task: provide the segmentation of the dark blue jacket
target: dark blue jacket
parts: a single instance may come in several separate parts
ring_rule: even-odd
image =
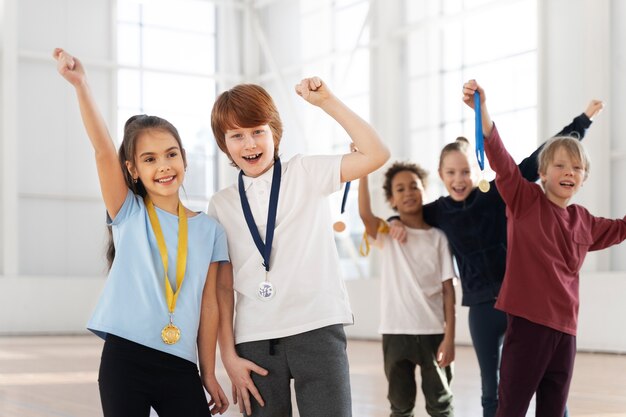
[[[458,266],[463,293],[462,305],[472,305],[493,300],[497,297],[504,277],[507,245],[505,205],[495,185],[495,181],[491,181],[489,190],[486,194],[474,188],[465,201],[458,202],[449,197],[442,197],[431,203],[424,205],[423,210],[424,220],[430,225],[441,229],[447,237]],[[542,145],[518,165],[523,177],[532,182],[538,180],[538,155],[543,146]],[[557,135],[577,135],[581,140],[592,122],[584,113],[577,117]]]

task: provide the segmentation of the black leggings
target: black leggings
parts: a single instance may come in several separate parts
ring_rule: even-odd
[[[196,364],[176,356],[147,347],[110,334],[108,334],[103,350],[99,372],[99,387],[104,417],[149,417],[150,407],[154,408],[160,417],[201,416],[205,417],[210,415],[209,407]]]

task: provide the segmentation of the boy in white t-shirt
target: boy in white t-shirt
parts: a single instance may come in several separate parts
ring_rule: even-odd
[[[345,155],[313,156],[297,155],[284,162],[278,157],[282,135],[282,123],[273,99],[260,85],[240,84],[220,94],[212,110],[212,127],[217,145],[240,170],[237,183],[214,194],[208,210],[210,215],[221,221],[228,237],[230,264],[221,264],[217,280],[220,323],[218,338],[222,360],[233,385],[234,401],[245,415],[256,417],[289,417],[293,415],[291,388],[292,379],[299,415],[309,417],[351,417],[352,410],[344,325],[353,322],[346,289],[341,276],[340,265],[334,238],[328,195],[340,190],[342,182],[351,181],[376,170],[388,160],[389,152],[374,129],[336,97],[321,79],[315,77],[305,79],[295,87],[296,93],[309,103],[318,107],[339,123],[360,150]]]
[[[453,416],[452,395],[450,384],[452,377],[451,363],[454,359],[455,313],[455,295],[453,285],[454,272],[447,240],[443,232],[426,224],[422,215],[423,196],[427,173],[416,164],[396,162],[387,170],[383,187],[388,201],[407,228],[407,243],[401,244],[385,233],[385,222],[372,213],[369,194],[367,176],[360,179],[359,188],[359,212],[366,229],[366,234],[375,240],[373,244],[382,250],[383,258],[381,274],[381,319],[379,331],[383,336],[384,367],[388,382],[388,398],[391,404],[391,417],[411,415],[415,404],[416,393],[415,368],[419,365],[427,411],[430,416]]]

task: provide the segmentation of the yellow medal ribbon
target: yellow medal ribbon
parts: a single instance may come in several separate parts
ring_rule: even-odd
[[[367,231],[364,231],[363,237],[361,242],[359,246],[359,252],[361,256],[368,256],[370,251],[370,243],[369,243]],[[389,228],[388,224],[381,219],[377,231],[379,233],[389,233]]]
[[[154,205],[147,195],[144,200],[150,221],[158,246],[164,270],[165,280],[165,291],[166,301],[170,315],[170,321],[163,329],[161,335],[163,341],[167,344],[175,344],[180,338],[180,329],[173,324],[173,314],[176,307],[176,301],[181,289],[185,274],[187,257],[188,231],[188,226],[187,217],[185,209],[180,201],[178,203],[178,214],[179,220],[178,241],[176,271],[176,290],[174,293],[168,277],[168,255],[165,240]]]

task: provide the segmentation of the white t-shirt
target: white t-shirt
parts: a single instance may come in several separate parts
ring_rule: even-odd
[[[441,334],[444,330],[444,313],[442,287],[442,282],[455,277],[448,241],[443,232],[436,228],[424,229],[407,229],[407,243],[400,243],[387,234],[379,233],[373,245],[382,249],[381,288],[381,317],[379,332],[383,334]]]
[[[236,184],[218,192],[211,199],[208,214],[216,218],[223,226],[227,233],[230,258],[233,266],[236,296],[235,317],[235,342],[239,343],[290,336],[330,325],[353,322],[346,289],[341,274],[338,254],[334,239],[328,195],[339,190],[341,186],[340,175],[341,155],[325,156],[307,156],[297,155],[282,165],[282,174],[276,222],[268,276],[275,290],[275,295],[269,300],[261,300],[257,294],[259,285],[266,277],[263,259],[254,242],[244,217]],[[244,185],[254,219],[261,237],[265,243],[266,227],[273,168],[257,178],[244,177]]]

